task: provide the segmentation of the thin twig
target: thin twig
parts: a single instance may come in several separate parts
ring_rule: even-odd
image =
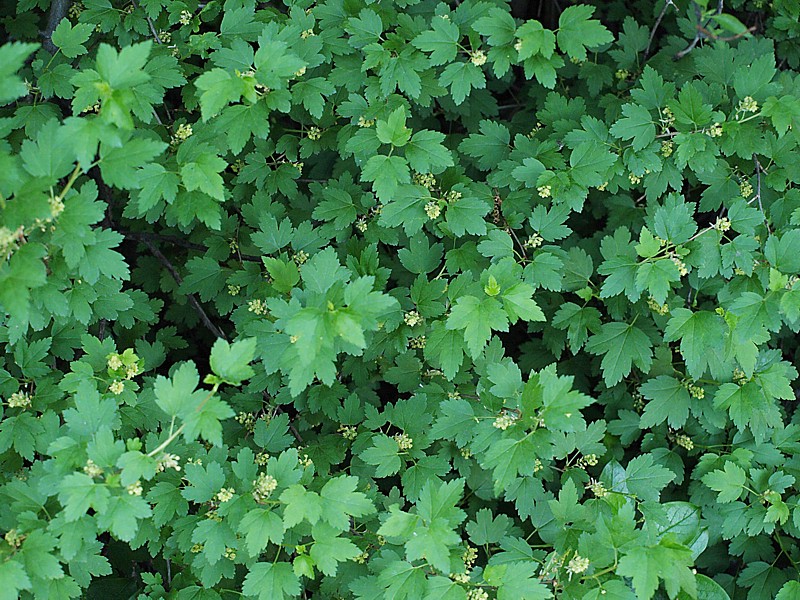
[[[304,441],[302,437],[299,432],[289,418],[289,428],[291,432],[295,438],[300,444],[304,444]],[[269,397],[266,391],[262,391],[262,396],[266,404],[270,406]],[[275,405],[275,409],[276,413],[280,414],[284,412],[279,405]]]
[[[135,232],[119,230],[117,231],[128,238],[139,240],[157,240],[166,242],[186,248],[203,252],[207,252],[208,248],[206,246],[187,241],[177,236],[145,232]],[[245,254],[238,254],[241,260],[262,263],[261,257]]]
[[[654,39],[655,34],[660,24],[664,17],[669,6],[675,6],[672,0],[667,0],[664,6],[656,20],[652,28],[647,46],[644,53],[645,60],[649,55],[652,43]]]
[[[756,172],[757,181],[756,196],[760,210],[764,218],[766,227],[769,234],[771,234],[771,231],[767,217],[763,206],[761,192],[761,173],[765,172],[756,155],[755,152],[752,156]]]
[[[513,229],[506,220],[506,231],[509,232],[520,248],[522,255],[523,259],[527,261],[527,257],[524,245],[520,241]]]
[[[696,17],[698,22],[697,31],[694,38],[687,48],[675,54],[674,60],[679,60],[687,55],[694,49],[701,39],[707,37],[704,32],[706,27],[711,23],[712,19],[710,17],[700,26],[701,12],[701,8],[697,3],[693,1]],[[724,0],[718,0],[716,12],[717,15],[722,13],[724,4]]]
[[[163,44],[163,43],[151,19],[145,10],[143,11],[147,23],[155,40],[159,45]],[[132,4],[137,10],[141,10],[138,0],[132,0]]]
[[[193,294],[187,292],[186,297],[197,313],[204,325],[218,338],[226,339],[225,335],[210,319],[200,303]],[[182,279],[176,269],[163,253],[149,240],[145,239],[140,240],[162,264],[170,273],[179,286],[182,284]]]

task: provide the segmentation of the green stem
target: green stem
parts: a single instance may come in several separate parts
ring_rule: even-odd
[[[185,422],[161,444],[156,448],[152,451],[147,454],[148,457],[153,457],[161,452],[176,438],[180,435],[185,427]]]
[[[61,192],[56,199],[58,201],[62,201],[73,185],[80,174],[82,170],[79,162],[73,171],[70,176],[65,186]]]
[[[171,442],[175,440],[182,432],[186,425],[185,421],[177,430],[173,431],[175,416],[173,416],[170,426],[170,433],[165,441],[156,448],[147,454],[148,457],[153,457],[155,456],[167,448]],[[208,394],[200,403],[196,408],[195,411],[200,411],[205,404],[216,392],[220,384],[216,383]]]

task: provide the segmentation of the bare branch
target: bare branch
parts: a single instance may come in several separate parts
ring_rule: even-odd
[[[52,35],[55,30],[63,18],[67,16],[71,4],[71,0],[52,0],[46,28],[41,33],[43,40],[43,48],[54,55],[58,50],[52,41]]]
[[[698,21],[697,30],[694,38],[687,48],[679,52],[674,56],[674,60],[679,60],[687,55],[694,49],[701,39],[708,37],[706,33],[708,25],[711,23],[712,19],[708,19],[700,26],[701,12],[700,5],[693,1],[692,2],[695,10],[695,14]],[[718,0],[716,14],[722,13],[724,4],[724,0]]]
[[[206,246],[187,241],[177,236],[146,232],[134,232],[117,230],[126,237],[138,240],[155,240],[167,242],[179,246],[189,249],[205,252],[209,249]],[[261,263],[262,261],[261,257],[245,254],[237,253],[239,257],[242,261],[256,262]]]
[[[757,182],[755,199],[756,198],[758,202],[759,208],[763,216],[768,233],[771,234],[771,231],[767,217],[763,206],[761,192],[761,176],[762,172],[766,173],[759,161],[755,152],[752,156],[756,172]]]
[[[200,303],[193,294],[188,293],[186,297],[205,326],[210,331],[218,338],[227,339],[225,335],[210,319]],[[178,285],[182,285],[182,279],[174,266],[164,254],[150,241],[145,238],[140,240],[170,273]]]
[[[163,44],[163,43],[153,23],[148,14],[144,11],[144,15],[153,36],[155,40],[158,44]],[[141,10],[138,0],[132,0],[133,5],[137,10]]]
[[[655,34],[658,28],[666,13],[667,9],[671,6],[675,6],[672,0],[666,0],[665,4],[663,8],[657,18],[652,28],[647,46],[644,53],[644,57],[646,58],[649,56],[652,43],[654,39]]]

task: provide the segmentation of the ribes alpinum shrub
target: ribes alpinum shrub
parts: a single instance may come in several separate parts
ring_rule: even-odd
[[[136,599],[583,600],[788,600],[800,597],[800,414],[796,410],[800,285],[800,5],[794,0],[555,1],[439,0],[19,0],[0,3],[0,535],[0,599]]]

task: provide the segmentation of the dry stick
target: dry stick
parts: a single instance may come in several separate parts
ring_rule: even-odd
[[[291,432],[295,438],[300,444],[304,444],[304,441],[302,437],[299,432],[291,421],[291,417],[289,420],[289,428]],[[269,405],[269,397],[266,391],[262,391],[262,396],[265,402]],[[275,405],[275,411],[279,414],[284,413],[280,405]]]
[[[144,11],[145,18],[156,42],[161,45],[163,43],[156,30],[152,21],[146,11]],[[132,4],[137,10],[141,9],[138,0],[132,0]]]
[[[123,236],[138,240],[158,240],[163,241],[189,249],[205,252],[209,249],[206,246],[186,241],[176,236],[145,232],[134,232],[118,230]],[[262,261],[261,257],[245,254],[239,254],[240,260],[261,263]]]
[[[672,0],[667,0],[663,8],[657,18],[655,22],[651,31],[649,39],[648,44],[645,50],[644,56],[645,60],[649,55],[652,43],[654,39],[655,33],[664,17],[669,6],[675,6]]]
[[[695,8],[695,12],[698,20],[697,31],[693,40],[687,48],[679,52],[674,56],[674,60],[679,60],[687,55],[694,49],[701,39],[707,37],[704,32],[706,27],[709,25],[712,19],[708,19],[703,25],[699,24],[701,14],[699,5],[693,1]],[[716,14],[722,13],[724,2],[724,0],[718,0]]]
[[[186,297],[197,313],[204,325],[218,338],[227,339],[225,335],[210,319],[199,302],[192,293],[187,293]],[[178,285],[182,285],[182,279],[176,269],[163,253],[150,241],[146,239],[140,240],[162,264],[170,273]]]
[[[63,18],[67,16],[71,4],[71,0],[52,0],[46,28],[41,33],[43,40],[43,48],[52,54],[57,53],[57,49],[52,40],[52,35],[55,30]]]
[[[755,165],[757,180],[756,197],[758,201],[759,208],[764,218],[766,227],[769,234],[771,234],[771,231],[766,214],[763,207],[761,193],[761,173],[765,172],[757,157],[758,156],[754,153],[752,157]]]
[[[161,262],[163,266],[169,270],[174,280],[180,285],[182,284],[182,279],[173,265],[158,249],[152,242],[144,237],[138,239],[148,247],[152,254]],[[224,334],[209,318],[202,307],[193,294],[187,294],[188,299],[196,311],[207,328],[218,338],[227,339]],[[305,443],[297,428],[290,421],[289,426],[290,430],[299,443]],[[283,412],[279,405],[275,407],[278,412]],[[262,392],[266,401],[267,397],[266,392]]]
[[[520,248],[522,255],[523,259],[527,260],[527,257],[524,245],[520,241],[513,229],[510,226],[506,220],[505,222],[506,226],[506,230],[509,232]]]

